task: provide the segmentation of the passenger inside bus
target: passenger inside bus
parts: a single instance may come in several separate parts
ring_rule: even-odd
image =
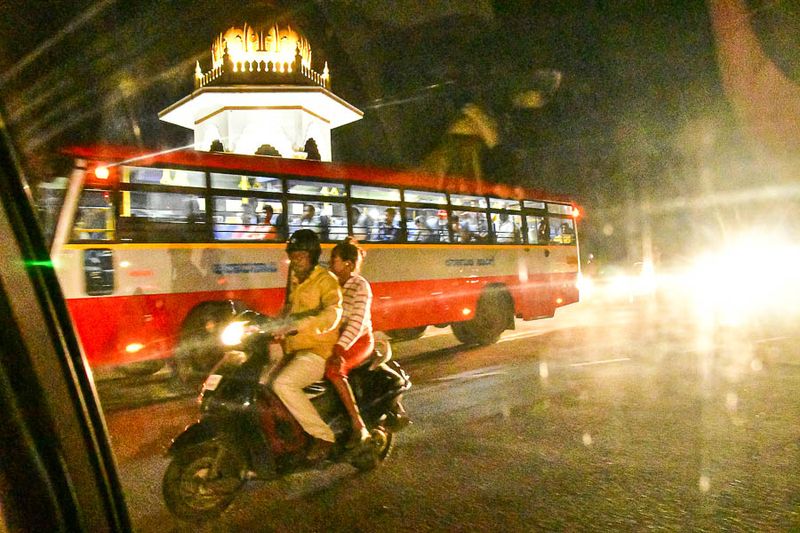
[[[547,244],[549,241],[549,228],[547,218],[542,218],[538,225],[537,232],[537,239],[538,244]]]
[[[499,213],[498,217],[498,221],[495,222],[496,243],[515,243],[519,242],[519,228],[507,213]]]
[[[425,216],[421,215],[415,218],[414,221],[415,229],[409,240],[413,240],[415,242],[435,242],[436,234],[426,221]]]
[[[303,215],[300,219],[299,224],[302,228],[306,228],[310,229],[319,235],[321,226],[320,219],[316,217],[316,208],[311,204],[305,204]]]
[[[343,201],[334,201],[332,202],[289,202],[289,220],[288,229],[290,234],[301,229],[309,229],[318,234],[322,241],[341,241],[348,235],[347,210]]]
[[[467,243],[472,242],[484,242],[488,234],[485,214],[466,211],[454,216],[455,222],[452,229],[454,234],[455,242]]]
[[[353,235],[357,240],[362,241],[367,240],[370,232],[371,221],[368,215],[358,206],[351,206],[351,216],[353,231]]]
[[[553,238],[553,242],[561,244],[571,244],[574,239],[574,231],[568,222],[563,222],[560,226],[558,234]]]
[[[399,226],[396,220],[396,208],[388,207],[385,212],[385,220],[379,223],[378,240],[389,242],[393,242],[397,240],[399,232]]]
[[[263,233],[263,240],[275,240],[278,236],[278,232],[272,221],[274,213],[274,208],[269,204],[265,204],[262,210],[262,222],[263,226],[260,228]]]

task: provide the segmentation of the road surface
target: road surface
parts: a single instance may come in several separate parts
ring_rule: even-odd
[[[552,319],[526,323],[520,321],[493,346],[478,348],[461,347],[447,329],[430,328],[424,338],[395,345],[396,354],[415,382],[405,402],[416,423],[400,434],[396,453],[379,469],[363,476],[345,464],[272,482],[252,482],[222,517],[201,527],[182,523],[170,516],[161,500],[160,483],[167,461],[162,454],[171,439],[196,416],[194,399],[170,395],[169,380],[100,386],[110,405],[107,419],[134,523],[140,531],[397,531],[673,530],[785,530],[800,527],[800,401],[800,344],[790,329],[721,326],[662,297],[637,300],[600,298],[563,309]],[[167,400],[141,405],[148,386]],[[126,394],[134,407],[124,407]]]

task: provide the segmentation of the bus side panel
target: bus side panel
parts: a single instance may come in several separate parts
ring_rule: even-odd
[[[530,275],[526,281],[513,282],[509,285],[515,305],[515,313],[517,317],[527,320],[550,317],[558,307],[578,302],[578,292],[576,287],[577,273],[565,272],[558,273]]]
[[[168,244],[106,245],[70,245],[58,256],[57,269],[72,317],[90,363],[96,366],[116,365],[170,357],[180,334],[183,322],[194,307],[208,301],[238,300],[255,309],[270,314],[276,313],[282,305],[287,269],[282,245],[266,245],[238,244],[224,245]],[[89,296],[85,272],[86,250],[109,249],[113,255],[113,288],[110,294]]]
[[[511,295],[517,316],[528,320],[552,315],[555,308],[577,301],[577,291],[574,286],[578,276],[574,273],[567,272],[547,274],[529,274],[527,280],[520,280],[519,276],[486,276],[467,278],[372,283],[374,298],[372,310],[374,330],[383,330],[442,324],[473,319],[479,297],[487,285],[505,286]]]
[[[372,309],[374,329],[378,331],[434,324],[444,324],[467,319],[462,313],[465,308],[474,309],[480,291],[478,286],[470,280],[458,279],[434,279],[427,280],[384,282],[372,283],[374,297]]]
[[[376,330],[406,328],[432,324],[443,324],[471,319],[482,291],[488,283],[503,285],[508,288],[515,305],[515,315],[528,319],[551,316],[557,307],[577,301],[577,249],[573,246],[473,246],[446,245],[442,246],[392,247],[369,246],[369,252],[364,268],[364,275],[372,284],[375,297],[373,308],[373,319]]]
[[[161,294],[71,299],[67,303],[89,362],[94,367],[121,365],[140,361],[170,358],[178,340],[183,321],[191,310],[199,304],[210,301],[239,300],[252,308],[268,314],[276,314],[282,305],[284,289],[271,288],[170,294]]]
[[[517,260],[518,280],[513,286],[512,293],[515,303],[515,314],[526,320],[552,316],[556,308],[578,301],[577,284],[577,248],[573,246],[532,246],[519,249]]]

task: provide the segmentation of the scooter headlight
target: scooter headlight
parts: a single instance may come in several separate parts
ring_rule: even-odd
[[[240,344],[247,334],[247,327],[248,322],[242,321],[235,321],[228,324],[223,330],[220,337],[222,344],[226,346],[236,346]]]

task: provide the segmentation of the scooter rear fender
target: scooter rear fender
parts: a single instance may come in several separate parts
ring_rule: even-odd
[[[179,435],[174,439],[167,451],[167,455],[173,455],[182,450],[187,448],[211,441],[219,436],[218,428],[207,420],[200,420],[190,425]]]
[[[204,418],[190,425],[177,437],[172,442],[166,455],[172,455],[186,448],[217,440],[224,439],[228,442],[242,447],[244,452],[253,452],[252,447],[258,444],[254,442],[256,434],[256,429],[240,420],[226,420],[211,418]]]

